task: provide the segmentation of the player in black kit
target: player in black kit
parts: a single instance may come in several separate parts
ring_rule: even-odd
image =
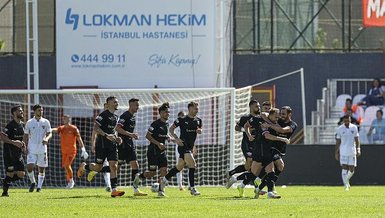
[[[131,181],[133,182],[134,192],[134,196],[146,196],[147,194],[140,191],[137,184],[134,181],[139,171],[139,165],[137,159],[136,148],[133,141],[139,139],[139,134],[134,132],[136,124],[136,114],[139,108],[139,99],[135,98],[129,99],[129,106],[128,110],[123,113],[120,117],[118,123],[116,127],[116,131],[118,132],[118,136],[122,138],[123,142],[121,145],[118,145],[118,173],[122,164],[127,163],[131,164]]]
[[[196,162],[192,153],[192,152],[197,135],[202,133],[202,121],[197,115],[199,108],[198,103],[194,102],[190,102],[188,105],[188,113],[186,117],[178,118],[170,128],[170,134],[174,139],[178,146],[179,160],[177,166],[171,169],[169,173],[165,176],[161,182],[161,187],[163,188],[171,177],[176,175],[180,171],[181,171],[186,164],[189,168],[189,176],[190,194],[196,196],[201,194],[198,191],[195,187],[195,183],[194,181],[195,177],[194,172],[195,174]],[[178,126],[180,129],[180,138],[175,134],[175,130]]]
[[[146,138],[150,141],[150,145],[148,147],[147,154],[148,170],[137,177],[143,180],[155,176],[157,168],[159,168],[159,183],[167,173],[167,160],[165,142],[170,139],[168,132],[169,125],[167,121],[169,117],[169,103],[163,103],[158,110],[160,118],[153,122],[150,126],[146,135]],[[161,186],[159,186],[158,197],[165,197],[164,190]],[[136,184],[138,185],[138,179],[135,179]]]
[[[250,113],[246,115],[242,116],[235,126],[235,130],[239,132],[243,132],[243,136],[242,140],[241,145],[242,152],[246,160],[245,164],[237,166],[237,167],[231,170],[227,173],[226,180],[227,178],[226,188],[230,188],[238,179],[237,177],[233,176],[235,174],[244,172],[249,170],[251,166],[252,160],[252,147],[250,142],[244,129],[244,126],[248,120],[258,115],[260,110],[260,105],[258,101],[256,100],[251,100],[249,103],[249,107]],[[241,181],[244,178],[240,178]]]
[[[6,176],[3,182],[3,190],[2,197],[9,197],[8,190],[11,182],[16,181],[23,178],[25,174],[24,164],[24,160],[22,154],[26,152],[26,147],[23,141],[24,131],[24,123],[20,120],[23,119],[23,111],[20,105],[17,105],[11,108],[11,113],[14,119],[8,123],[1,133],[1,138],[4,142],[3,151],[4,164],[6,171]]]

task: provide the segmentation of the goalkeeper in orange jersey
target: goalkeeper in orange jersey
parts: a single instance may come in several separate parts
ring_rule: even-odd
[[[62,162],[62,166],[65,170],[66,173],[67,189],[72,189],[75,183],[73,179],[73,171],[71,166],[76,156],[77,151],[76,144],[76,140],[80,146],[81,150],[81,156],[84,160],[88,158],[88,153],[86,152],[84,144],[79,132],[78,128],[74,125],[71,124],[71,117],[68,115],[64,115],[63,118],[64,125],[62,125],[57,128],[53,128],[52,131],[54,133],[58,133],[60,136],[61,142]]]

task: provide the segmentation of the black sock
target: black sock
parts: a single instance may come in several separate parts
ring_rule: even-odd
[[[117,187],[117,178],[110,178],[111,188],[114,189]]]
[[[8,185],[12,182],[13,178],[9,176],[6,176],[3,181],[5,185]]]
[[[242,183],[245,185],[249,184],[250,182],[255,180],[256,178],[256,177],[253,173],[249,172],[245,173],[245,178]]]
[[[110,167],[108,166],[103,166],[101,170],[99,171],[102,173],[110,172]]]
[[[165,177],[167,180],[170,180],[170,178],[176,175],[179,171],[176,167],[175,167],[171,169]]]
[[[89,167],[90,167],[87,163],[84,167],[85,170],[87,171],[91,171]]]
[[[247,173],[244,173],[240,174],[238,177],[237,175],[237,180],[245,180],[246,176]]]
[[[238,166],[232,170],[229,171],[229,175],[231,176],[237,173],[241,173],[246,171],[245,166],[246,165],[240,165]]]
[[[141,180],[145,180],[146,178],[144,175],[144,173],[141,173],[139,176],[139,177]]]
[[[189,168],[189,179],[190,187],[195,187],[195,178],[194,173],[195,175],[195,168]]]
[[[282,171],[280,171],[277,169],[275,169],[275,176],[273,181],[275,182],[273,183],[276,183],[281,172]]]
[[[134,181],[136,174],[140,171],[137,169],[132,169],[131,172],[132,173],[131,178],[132,180],[130,181]]]
[[[15,181],[23,179],[21,178],[16,175],[15,174],[12,178],[12,182]]]
[[[266,177],[267,177],[267,182],[268,192],[270,192],[274,191],[274,186],[275,184],[274,179],[275,175],[274,172],[269,172],[271,173],[268,173]]]
[[[258,190],[261,190],[266,186],[267,182],[267,176],[264,176],[262,179],[262,181],[258,188],[260,189]]]

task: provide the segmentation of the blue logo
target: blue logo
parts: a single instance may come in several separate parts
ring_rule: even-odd
[[[76,63],[77,62],[79,61],[79,56],[75,54],[71,56],[71,61]]]
[[[79,15],[77,14],[72,14],[71,16],[71,11],[72,9],[70,8],[68,9],[67,10],[65,22],[67,24],[73,24],[73,30],[76,30],[78,27],[79,19]]]

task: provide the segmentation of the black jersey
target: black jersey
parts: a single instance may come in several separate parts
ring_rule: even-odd
[[[248,122],[246,121],[251,120],[249,119],[253,117],[251,114],[250,114],[246,115],[243,115],[239,120],[236,125],[240,128],[244,128],[244,125]],[[247,135],[244,131],[243,133],[243,137],[244,139],[248,139]]]
[[[95,121],[97,125],[101,128],[102,131],[108,134],[115,134],[115,128],[117,124],[118,118],[118,116],[112,113],[108,110],[106,110],[97,116]]]
[[[288,125],[292,130],[292,132],[288,133],[278,133],[277,132],[278,136],[283,137],[289,139],[290,139],[297,127],[297,125],[294,121],[290,120],[291,121],[285,122],[285,121],[280,119],[278,122],[279,125],[283,128],[287,127]],[[274,145],[273,147],[279,151],[280,153],[285,154],[286,150],[286,143],[279,141],[277,141]]]
[[[24,132],[24,128],[25,124],[22,122],[18,123],[14,120],[11,120],[3,130],[2,132],[11,140],[16,140],[23,141]],[[21,150],[21,149],[11,144],[5,143],[4,144],[4,150],[8,150],[8,152],[11,152],[15,154],[12,156],[20,156],[22,151]]]
[[[168,137],[168,130],[169,126],[168,122],[164,122],[159,119],[158,119],[151,124],[148,130],[148,131],[152,136],[154,139],[161,143],[165,144],[165,142]],[[160,151],[159,147],[156,145],[152,143],[150,143],[150,146],[155,147],[156,149]]]
[[[265,122],[261,116],[259,115],[255,115],[257,116],[251,116],[251,117],[248,121],[251,126],[251,130],[252,130],[251,134],[253,135],[255,139],[252,143],[252,145],[260,144],[261,140],[262,133],[261,124],[263,124]]]
[[[135,114],[131,114],[129,111],[125,111],[119,118],[117,126],[118,124],[123,129],[128,132],[133,133],[136,125],[136,116]],[[124,139],[131,140],[132,142],[132,138],[128,136],[120,134],[117,134]]]
[[[184,144],[186,147],[186,149],[192,149],[194,145],[197,135],[197,130],[198,128],[202,128],[202,120],[198,117],[191,118],[187,116],[184,117],[180,118],[179,118],[174,121],[174,127],[179,127],[180,129],[180,139],[183,140]]]

